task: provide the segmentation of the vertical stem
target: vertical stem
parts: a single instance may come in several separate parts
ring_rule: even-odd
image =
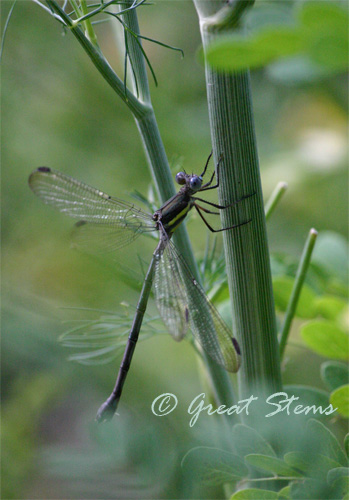
[[[227,269],[227,277],[232,303],[234,332],[241,346],[242,354],[242,364],[239,374],[239,384],[242,398],[251,395],[251,390],[258,388],[274,392],[281,389],[281,377],[276,332],[276,324],[264,209],[252,111],[250,83],[249,72],[243,72],[231,74],[218,73],[206,65],[205,69],[211,133],[214,155],[217,160],[223,154],[222,168],[220,170],[220,204],[226,205],[247,195],[254,195],[229,209],[222,211],[222,226],[226,227],[251,219],[250,223],[232,231],[223,232]],[[212,8],[222,7],[226,11],[226,4],[207,0],[194,0],[199,16],[204,51],[210,42],[226,31],[226,27],[217,11],[212,16]],[[218,18],[220,31],[213,29]],[[209,11],[212,17],[204,16]]]
[[[85,35],[89,40],[92,44],[98,47],[97,38],[92,25],[90,19],[85,19],[87,20],[83,21],[85,28]],[[88,10],[86,2],[86,0],[80,0],[80,3],[83,16],[84,15],[88,14]]]
[[[318,233],[313,227],[310,231],[303,251],[297,271],[293,288],[286,312],[281,330],[280,339],[280,357],[282,358],[284,353],[291,325],[297,306],[301,291],[306,275],[310,262],[312,253]]]
[[[129,56],[132,60],[132,65],[134,73],[131,72],[131,78],[133,82],[133,90],[135,94],[136,87],[138,88],[140,100],[147,103],[151,104],[149,85],[144,57],[137,42],[133,36],[126,32],[128,43]],[[129,11],[122,15],[123,19],[128,27],[135,33],[140,33],[137,14],[135,9],[130,11]],[[119,9],[123,9],[127,6],[131,6],[133,2],[129,0],[121,5]],[[141,38],[138,42],[142,44]]]

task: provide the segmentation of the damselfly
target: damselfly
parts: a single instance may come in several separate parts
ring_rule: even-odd
[[[214,230],[207,221],[202,213],[219,214],[201,206],[198,202],[204,203],[218,209],[228,208],[199,198],[194,194],[217,188],[219,184],[219,163],[217,167],[216,185],[212,185],[215,175],[215,171],[209,181],[202,184],[212,152],[201,175],[190,175],[182,171],[176,175],[176,182],[183,187],[153,214],[147,213],[133,204],[117,199],[72,178],[46,167],[41,167],[32,173],[29,179],[30,188],[47,204],[52,206],[65,214],[78,219],[74,237],[77,246],[86,246],[91,239],[91,229],[97,241],[97,245],[108,251],[116,250],[134,240],[142,233],[158,231],[160,236],[158,244],[154,252],[146,275],[114,389],[109,397],[98,411],[97,420],[101,421],[111,418],[116,410],[130,365],[140,330],[153,282],[156,305],[167,328],[174,339],[180,342],[190,328],[195,339],[210,356],[216,362],[230,372],[236,372],[240,364],[240,352],[239,345],[206,295],[203,289],[193,276],[187,264],[172,242],[171,238],[175,230],[185,218],[191,208],[195,207],[207,227],[214,232],[232,229],[247,223],[248,221],[226,228]]]

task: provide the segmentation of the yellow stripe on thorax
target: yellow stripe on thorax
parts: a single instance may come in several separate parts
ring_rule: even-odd
[[[168,221],[168,225],[169,227],[176,226],[176,222],[180,219],[184,217],[190,209],[191,207],[189,203],[188,204],[180,213],[178,213],[169,223]]]

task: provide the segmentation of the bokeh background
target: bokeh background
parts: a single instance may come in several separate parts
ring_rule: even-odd
[[[212,498],[220,495],[220,490],[203,490],[182,472],[180,462],[186,451],[196,445],[214,443],[214,418],[203,417],[193,429],[188,426],[187,405],[202,391],[193,350],[187,342],[176,345],[168,335],[158,335],[138,345],[116,421],[110,427],[96,428],[94,421],[96,409],[110,392],[120,358],[107,365],[85,366],[67,360],[72,351],[58,343],[58,337],[78,320],[100,316],[91,308],[119,312],[121,301],[135,306],[139,293],[122,282],[113,262],[89,257],[69,249],[69,234],[73,222],[45,207],[28,189],[27,176],[38,166],[47,165],[126,200],[135,189],[147,196],[151,180],[138,132],[129,111],[98,74],[74,38],[38,6],[28,1],[17,1],[7,32],[2,63],[2,138],[2,362],[3,498]],[[284,68],[275,66],[252,72],[252,87],[257,138],[265,200],[279,181],[286,181],[290,187],[268,224],[270,250],[298,260],[310,226],[318,229],[321,238],[337,241],[340,249],[347,238],[347,77],[340,73],[320,78],[288,67],[286,61]],[[142,33],[184,50],[185,57],[152,43],[143,44],[159,79],[158,88],[151,82],[152,99],[163,141],[175,174],[178,166],[199,173],[211,148],[203,65],[199,61],[200,34],[197,17],[191,1],[158,1],[140,10],[139,18]],[[300,348],[290,349],[284,373],[285,381],[304,382],[322,387],[318,377],[319,358]],[[123,65],[111,24],[101,24],[97,30],[98,41],[116,71]],[[130,267],[141,277],[138,255],[148,262],[154,242],[138,240],[134,247],[121,252],[117,260]],[[156,418],[149,409],[154,398],[165,391],[178,395],[179,408],[168,417]],[[187,224],[196,254],[202,257],[208,233],[194,213]],[[343,254],[340,250],[329,263],[344,279]],[[4,1],[2,5],[2,28],[12,3]]]

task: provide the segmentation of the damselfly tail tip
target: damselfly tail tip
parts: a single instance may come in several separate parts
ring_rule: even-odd
[[[236,351],[239,356],[241,355],[241,352],[240,347],[237,341],[233,336],[232,338],[232,342],[234,347]]]
[[[102,404],[98,410],[96,417],[97,424],[98,423],[103,423],[111,420],[113,417],[115,413],[116,408],[112,407],[108,401],[107,401]]]

